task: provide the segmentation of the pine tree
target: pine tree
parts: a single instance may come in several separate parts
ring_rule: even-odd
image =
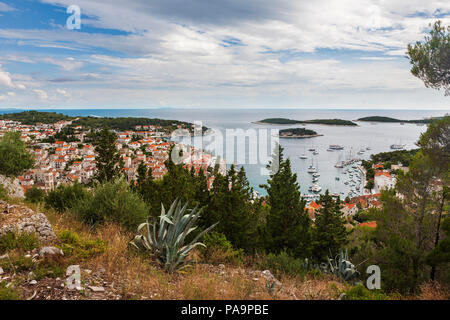
[[[267,202],[270,208],[266,220],[265,234],[266,250],[269,252],[279,253],[284,249],[293,256],[300,257],[308,257],[311,243],[310,220],[305,210],[305,206],[306,202],[302,199],[297,180],[297,175],[292,173],[290,159],[283,160],[283,149],[279,144],[275,150],[272,161],[267,167],[271,172],[270,177],[267,184],[260,186],[267,190]]]
[[[97,153],[96,162],[97,171],[96,178],[101,183],[113,180],[115,178],[121,175],[121,172],[124,165],[119,152],[116,148],[115,143],[117,138],[115,134],[106,127],[100,132],[100,136],[95,149]]]
[[[322,206],[319,210],[315,220],[315,225],[313,229],[313,257],[316,262],[321,262],[326,261],[327,257],[331,255],[336,255],[348,242],[348,233],[345,227],[345,220],[342,216],[341,210],[341,206],[339,198],[335,201],[333,199],[328,190],[327,190],[325,194],[320,197],[319,203]]]

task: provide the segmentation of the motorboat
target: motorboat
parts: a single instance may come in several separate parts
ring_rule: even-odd
[[[343,150],[344,148],[343,146],[337,145],[331,145],[330,144],[329,149],[334,150]]]
[[[405,145],[395,144],[393,144],[389,147],[393,150],[399,150],[404,149]]]

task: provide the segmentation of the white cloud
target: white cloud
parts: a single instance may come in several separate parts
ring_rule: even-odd
[[[78,61],[76,60],[72,57],[68,57],[63,59],[45,58],[41,60],[47,63],[56,65],[66,71],[73,71],[73,70],[81,68],[84,64],[82,61]]]
[[[48,98],[49,98],[47,94],[44,90],[36,89],[31,90],[40,98],[38,99],[44,100],[48,100]]]
[[[56,91],[57,93],[66,98],[70,98],[71,96],[71,94],[64,90],[58,88]]]
[[[0,3],[0,12],[8,12],[17,10],[17,9],[5,3],[1,2]]]
[[[32,78],[21,82],[32,88],[42,88],[54,94],[48,100],[63,98],[67,101],[90,103],[94,101],[133,101],[184,105],[208,102],[226,103],[226,99],[245,100],[251,98],[254,104],[267,101],[266,97],[278,95],[287,101],[301,102],[305,97],[322,102],[330,91],[355,104],[359,103],[352,90],[371,94],[385,92],[386,96],[395,91],[401,92],[405,99],[412,102],[410,93],[415,90],[423,92],[423,84],[409,73],[409,65],[404,57],[407,44],[423,38],[429,23],[437,19],[433,15],[437,9],[447,13],[450,9],[450,2],[440,1],[400,0],[396,1],[364,0],[318,1],[267,0],[249,1],[227,0],[218,1],[166,0],[142,1],[130,0],[125,7],[122,0],[99,1],[81,0],[77,4],[81,7],[82,13],[93,18],[83,19],[80,33],[60,28],[44,30],[20,29],[0,29],[0,37],[17,41],[21,45],[36,46],[45,48],[77,50],[71,57],[28,57],[29,61],[39,61],[58,66],[65,74],[58,73],[34,74]],[[132,33],[116,35],[83,32],[83,26],[117,29]],[[73,0],[45,0],[45,2],[67,7]],[[64,83],[65,90],[46,87],[58,82]],[[450,25],[450,16],[441,19]],[[108,50],[119,54],[107,55]],[[444,105],[445,101],[439,98],[439,103]]]

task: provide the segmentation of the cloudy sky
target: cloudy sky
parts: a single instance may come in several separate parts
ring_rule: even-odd
[[[129,108],[166,107],[260,107],[436,109],[450,109],[450,100],[443,92],[425,88],[422,82],[411,75],[408,61],[405,56],[407,44],[423,39],[431,23],[438,19],[450,25],[450,1],[416,0],[196,0],[40,0],[0,0],[0,108]],[[66,9],[71,5],[78,5],[81,10],[81,29],[68,30],[66,23],[70,16]]]

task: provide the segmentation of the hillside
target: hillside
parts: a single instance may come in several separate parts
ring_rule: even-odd
[[[37,123],[53,124],[59,121],[73,121],[72,126],[76,126],[80,125],[86,128],[100,128],[107,125],[109,128],[124,131],[133,129],[137,126],[160,126],[171,131],[177,129],[179,126],[187,128],[191,128],[192,124],[187,122],[175,120],[167,120],[155,118],[119,117],[115,118],[107,117],[94,117],[90,116],[86,117],[73,117],[54,112],[24,111],[25,112],[0,114],[0,120],[7,120],[18,121],[27,125],[34,125]],[[203,131],[206,131],[207,127],[203,127]]]
[[[291,275],[276,269],[269,270],[259,269],[262,256],[246,259],[240,262],[220,262],[220,255],[206,262],[198,250],[191,255],[192,266],[179,273],[169,274],[164,271],[153,258],[130,250],[129,241],[135,236],[112,222],[93,229],[67,215],[61,215],[51,210],[44,213],[51,224],[51,233],[55,233],[58,238],[44,243],[31,235],[22,234],[17,241],[6,241],[5,234],[0,234],[0,300],[22,299],[33,300],[113,300],[122,299],[145,300],[195,300],[199,299],[218,300],[251,300],[255,299],[296,300],[378,299],[448,299],[448,292],[440,287],[427,284],[422,285],[420,293],[414,296],[386,295],[351,286],[347,283],[330,276],[313,273],[302,275]],[[13,200],[10,204],[0,201],[0,211],[4,213],[7,207],[9,216],[35,215],[41,210],[41,206],[27,204]],[[65,273],[68,266],[80,266],[82,285],[78,290],[70,290],[67,286]],[[268,288],[268,283],[274,283],[273,289]]]

